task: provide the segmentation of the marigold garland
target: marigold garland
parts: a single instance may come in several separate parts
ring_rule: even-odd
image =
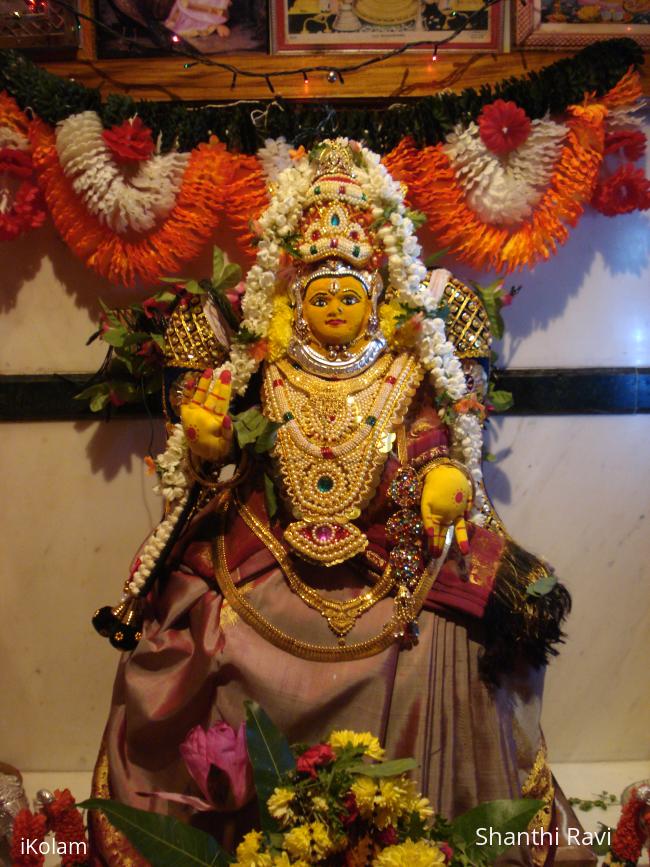
[[[229,225],[235,235],[240,250],[247,259],[247,264],[252,264],[257,252],[256,244],[258,237],[252,227],[253,222],[258,218],[268,205],[267,183],[261,163],[257,156],[239,155],[233,156],[234,170],[225,198],[224,207],[228,217]]]
[[[156,229],[138,236],[121,237],[104,225],[87,210],[64,173],[58,159],[54,132],[38,118],[31,125],[30,134],[36,168],[52,218],[59,232],[75,254],[94,270],[112,282],[131,287],[138,284],[153,285],[165,274],[179,273],[183,265],[197,256],[217,227],[224,205],[224,192],[232,174],[232,158],[223,144],[214,139],[208,144],[202,144],[192,152],[175,205],[166,220]]]

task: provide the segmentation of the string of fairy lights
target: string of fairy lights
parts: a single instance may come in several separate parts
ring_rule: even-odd
[[[204,65],[225,71],[231,75],[231,89],[235,89],[239,77],[263,80],[271,93],[275,94],[274,80],[295,76],[302,77],[306,87],[312,75],[323,74],[330,84],[344,84],[347,76],[372,66],[386,62],[411,50],[431,48],[429,60],[438,61],[440,49],[457,39],[491,8],[500,5],[504,0],[482,0],[481,5],[474,10],[461,16],[453,8],[448,16],[455,21],[455,26],[449,33],[436,39],[409,41],[394,48],[345,65],[320,64],[289,68],[256,71],[238,66],[225,60],[218,60],[202,53],[177,33],[169,33],[168,55],[184,59],[183,68],[188,69],[198,65]],[[46,11],[48,6],[57,6],[70,12],[74,16],[79,30],[83,19],[109,35],[142,52],[143,48],[138,40],[121,33],[95,16],[81,11],[74,3],[67,0],[26,0],[29,12]],[[518,0],[524,7],[528,0]],[[20,18],[20,12],[14,12]]]

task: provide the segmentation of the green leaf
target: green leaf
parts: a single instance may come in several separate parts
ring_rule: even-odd
[[[361,774],[370,777],[377,778],[400,775],[409,771],[417,767],[417,763],[415,759],[411,758],[406,758],[377,763],[369,764],[361,762],[351,765],[346,769],[351,773],[356,774]]]
[[[178,285],[186,285],[190,280],[190,278],[180,277],[162,277],[158,278],[160,282],[173,284]]]
[[[192,279],[184,283],[184,288],[188,293],[198,295],[203,295],[207,293],[207,290],[201,285],[199,281]]]
[[[221,278],[225,265],[225,257],[223,252],[219,247],[215,246],[213,249],[212,266],[212,281],[214,284],[218,284]]]
[[[269,422],[257,406],[232,416],[233,425],[239,446],[243,448],[246,444],[254,443],[263,435]]]
[[[101,810],[118,830],[122,832],[140,853],[151,862],[152,867],[223,867],[232,860],[211,836],[172,817],[134,808],[114,801],[92,798],[76,805],[82,809]]]
[[[261,433],[256,439],[254,449],[257,454],[262,454],[271,451],[275,445],[278,430],[282,425],[279,423],[266,420],[266,426]]]
[[[428,269],[435,267],[440,260],[450,251],[451,247],[448,246],[437,251],[431,254],[425,258],[424,263],[425,267]]]
[[[254,702],[246,701],[246,738],[248,754],[252,765],[256,790],[258,798],[261,821],[263,830],[276,831],[276,826],[268,812],[267,801],[274,789],[282,784],[283,775],[295,768],[295,761],[288,742],[259,705]]]
[[[427,216],[421,211],[407,209],[404,215],[409,218],[413,224],[413,225],[416,230],[427,223]]]
[[[213,290],[223,293],[237,285],[240,281],[242,277],[242,269],[238,264],[228,263],[225,266],[218,282],[213,279]]]
[[[265,473],[264,476],[264,489],[265,499],[268,516],[272,519],[276,514],[278,510],[278,505],[274,482],[270,476]]]
[[[491,386],[488,392],[488,401],[492,406],[496,412],[505,412],[513,406],[514,402],[512,393],[505,390],[494,390]]]
[[[128,336],[128,332],[126,328],[122,326],[118,326],[109,329],[101,335],[101,339],[110,345],[116,347],[122,347],[127,336]]]
[[[550,593],[559,581],[555,575],[551,574],[540,578],[527,587],[527,595],[535,597],[542,597]]]
[[[98,412],[102,410],[107,404],[109,400],[109,391],[107,390],[100,393],[95,394],[91,399],[89,403],[89,408],[94,412]]]
[[[451,823],[454,834],[466,842],[465,851],[472,865],[492,865],[495,859],[508,850],[514,844],[504,842],[508,834],[517,834],[526,830],[530,821],[544,805],[542,800],[522,799],[518,800],[498,800],[481,804],[456,819]],[[479,836],[479,828],[489,838],[485,844]],[[494,843],[489,842],[490,831],[494,831]]]
[[[503,336],[504,330],[504,322],[500,312],[503,305],[503,299],[502,280],[499,278],[486,286],[482,286],[473,282],[472,285],[479,296],[485,307],[489,319],[493,337],[500,340]]]

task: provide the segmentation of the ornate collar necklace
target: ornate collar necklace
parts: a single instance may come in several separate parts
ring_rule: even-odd
[[[386,349],[387,344],[383,334],[376,334],[358,354],[351,354],[348,346],[340,348],[339,352],[333,353],[334,358],[324,357],[315,349],[305,344],[296,338],[292,338],[287,351],[287,355],[309,373],[328,379],[345,379],[355,376],[364,371],[372,365]]]

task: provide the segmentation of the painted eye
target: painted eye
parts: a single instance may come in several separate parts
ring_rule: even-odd
[[[352,294],[347,294],[342,297],[342,303],[346,305],[351,306],[359,303],[359,299],[356,295]]]
[[[328,300],[327,296],[322,295],[318,295],[312,298],[310,302],[311,306],[324,307],[328,305]]]

